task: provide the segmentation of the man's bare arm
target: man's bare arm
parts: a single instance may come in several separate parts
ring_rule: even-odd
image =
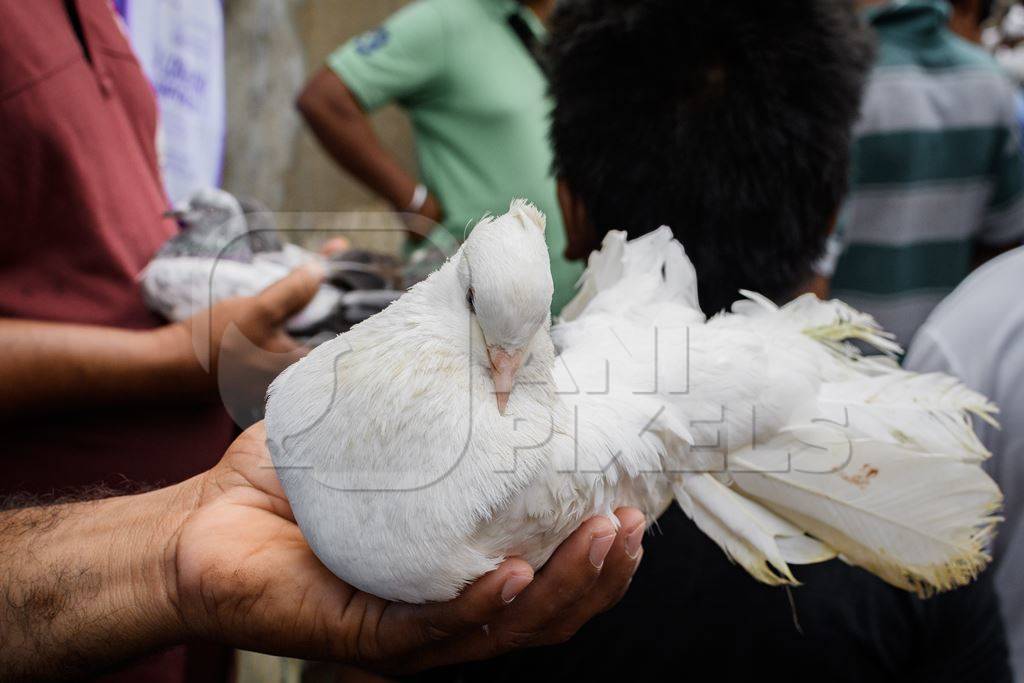
[[[187,332],[171,327],[154,331],[139,331],[93,326],[10,319],[0,319],[0,347],[6,350],[0,360],[0,383],[5,389],[0,395],[0,414],[8,416],[23,412],[44,409],[49,405],[64,405],[69,402],[122,403],[146,397],[173,398],[177,396],[203,393],[199,390],[204,386],[194,354],[190,360]]]
[[[340,165],[399,210],[404,210],[410,204],[417,182],[380,143],[366,114],[351,92],[337,75],[324,66],[309,81],[297,100],[297,107],[311,129],[324,148]],[[441,217],[441,208],[431,195],[419,212],[436,223]]]
[[[165,566],[172,557],[171,531],[183,520],[188,503],[181,488],[174,488],[133,496],[0,512],[0,680],[54,680],[74,677],[102,670],[183,638],[183,626],[166,591]]]
[[[19,414],[44,410],[49,406],[94,405],[173,401],[185,398],[214,400],[218,386],[217,370],[220,360],[230,357],[232,370],[249,368],[271,376],[301,355],[302,348],[282,331],[283,322],[307,303],[317,290],[323,274],[301,268],[254,297],[226,300],[195,316],[191,321],[149,330],[128,330],[108,327],[0,318],[0,417],[8,419]],[[209,356],[207,362],[200,363],[200,355]],[[266,351],[254,359],[257,350]]]
[[[94,673],[163,646],[197,638],[242,648],[304,658],[354,663],[371,670],[398,673],[489,657],[517,648],[565,641],[590,618],[614,605],[625,591],[641,557],[645,520],[640,510],[617,510],[619,530],[604,516],[588,520],[562,544],[543,569],[536,572],[522,559],[509,559],[447,603],[408,605],[388,602],[346,585],[320,563],[302,537],[267,452],[262,423],[241,435],[214,469],[175,486],[134,496],[0,512],[0,680],[52,680]]]

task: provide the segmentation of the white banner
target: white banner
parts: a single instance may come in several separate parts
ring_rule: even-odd
[[[158,143],[164,180],[168,194],[173,202],[180,202],[202,187],[219,186],[226,125],[225,98],[223,9],[220,0],[118,0],[115,5],[124,18],[134,48],[144,70],[153,84],[159,102],[161,131]]]

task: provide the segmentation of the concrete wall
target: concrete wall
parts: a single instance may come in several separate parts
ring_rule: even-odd
[[[320,67],[326,55],[349,38],[375,26],[408,0],[227,0],[225,7],[229,128],[225,160],[224,187],[237,194],[254,197],[275,210],[289,214],[281,217],[286,227],[303,230],[357,230],[345,233],[358,245],[394,252],[402,242],[395,222],[387,215],[353,217],[337,213],[356,211],[387,211],[387,205],[338,168],[320,148],[295,113],[294,100],[308,75]],[[392,106],[373,114],[373,124],[383,144],[410,170],[415,170],[410,127],[402,113]],[[323,238],[325,233],[315,232],[305,242]]]

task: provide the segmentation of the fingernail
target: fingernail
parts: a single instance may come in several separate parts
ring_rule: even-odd
[[[605,559],[613,544],[616,534],[612,533],[604,536],[593,538],[591,544],[589,554],[589,559],[591,563],[595,568],[600,569],[603,565]]]
[[[645,524],[640,524],[632,531],[627,536],[625,542],[625,552],[629,558],[635,560],[639,555],[642,546],[642,542],[645,529]]]
[[[502,589],[501,594],[502,600],[507,604],[511,603],[532,581],[533,577],[528,575],[516,574],[512,574],[506,581]]]

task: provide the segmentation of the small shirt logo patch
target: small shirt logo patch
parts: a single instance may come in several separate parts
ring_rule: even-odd
[[[356,39],[355,44],[357,53],[364,56],[370,55],[385,45],[389,40],[389,33],[386,27],[379,27],[363,34]]]

